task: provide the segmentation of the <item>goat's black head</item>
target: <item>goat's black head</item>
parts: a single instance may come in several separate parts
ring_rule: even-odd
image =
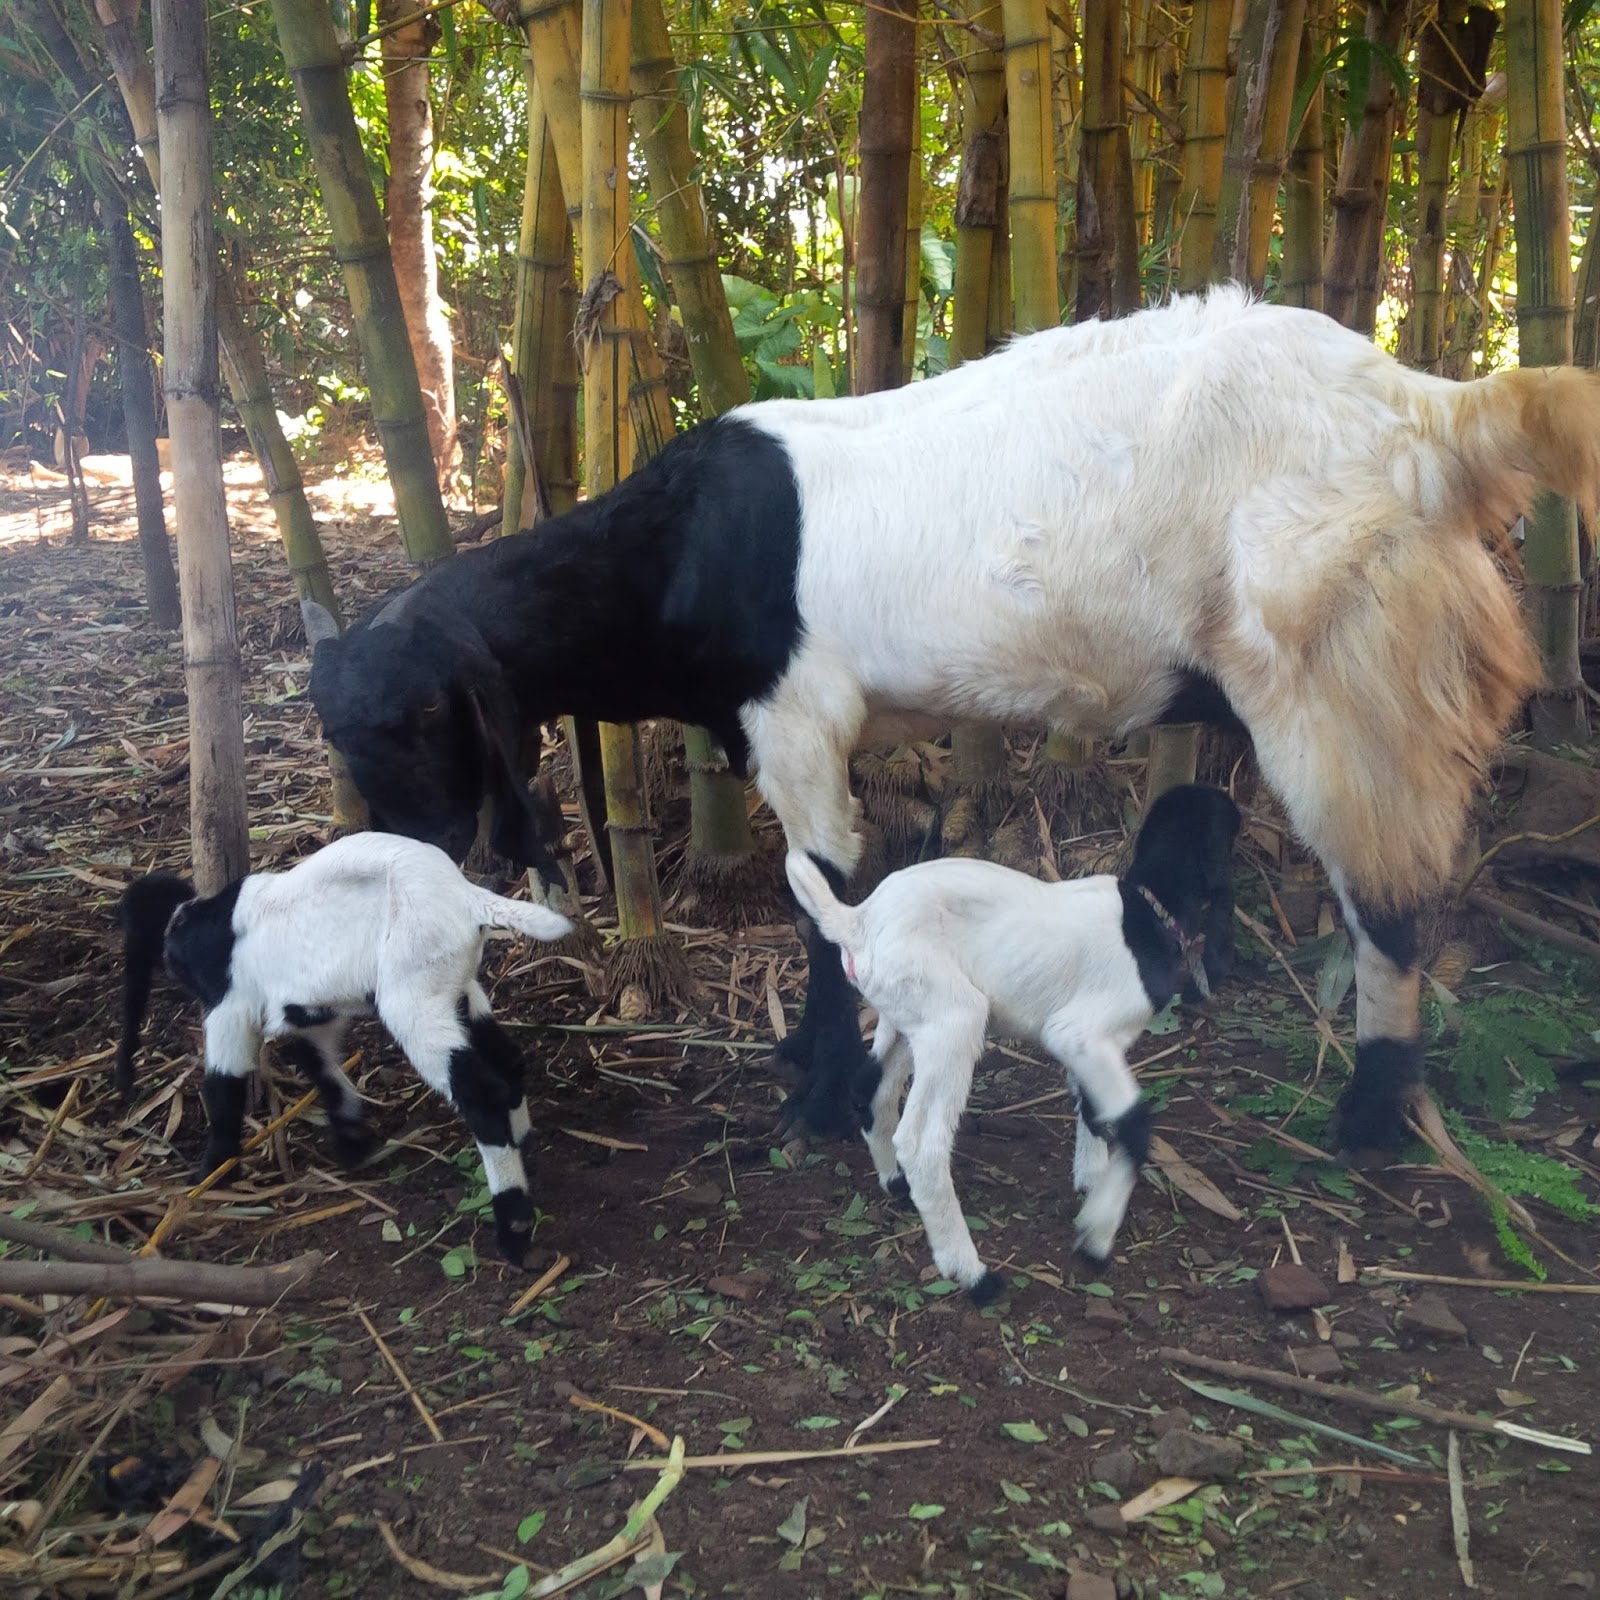
[[[434,843],[460,862],[472,847],[484,803],[491,805],[490,847],[520,867],[534,867],[549,886],[562,881],[555,851],[562,829],[556,807],[527,790],[527,773],[537,765],[537,730],[524,730],[504,674],[471,621],[447,606],[427,603],[416,584],[341,636],[331,615],[313,601],[303,602],[308,637],[315,649],[309,690],[329,741],[344,759],[368,808],[372,827]]]

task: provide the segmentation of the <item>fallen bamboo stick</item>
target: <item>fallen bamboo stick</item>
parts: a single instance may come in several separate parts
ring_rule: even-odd
[[[1405,1416],[1447,1428],[1511,1437],[1583,1454],[1591,1453],[1588,1443],[1414,1400],[1380,1394],[1343,1384],[1330,1384],[1259,1366],[1197,1355],[1179,1347],[1161,1347],[1157,1353],[1163,1360],[1229,1378],[1248,1381],[1371,1412]]]
[[[1410,1271],[1385,1267],[1368,1269],[1370,1275],[1386,1281],[1405,1282],[1494,1291],[1505,1291],[1538,1294],[1600,1295],[1600,1283],[1574,1284],[1481,1278]]]
[[[933,1447],[942,1444],[942,1438],[905,1441],[884,1441],[847,1448],[842,1447],[814,1450],[726,1452],[708,1456],[686,1457],[681,1464],[685,1469],[743,1466],[760,1466],[880,1454]],[[661,1458],[630,1460],[622,1464],[622,1471],[663,1470],[669,1464]]]
[[[240,1267],[156,1258],[123,1257],[119,1262],[0,1262],[0,1292],[24,1293],[87,1294],[120,1297],[157,1297],[261,1307],[311,1294],[311,1281],[327,1259],[321,1252],[309,1252],[283,1264],[267,1267]]]
[[[45,1224],[0,1214],[0,1238],[32,1248],[66,1261],[113,1264],[120,1264],[130,1260],[128,1252],[115,1246],[80,1238],[74,1233]]]

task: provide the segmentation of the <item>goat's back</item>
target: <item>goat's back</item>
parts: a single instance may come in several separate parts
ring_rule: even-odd
[[[991,862],[947,859],[919,864],[889,875],[859,908],[862,936],[850,949],[859,989],[880,1011],[897,1021],[937,1008],[959,978],[986,996],[995,1023],[1037,1038],[1047,1022],[1070,1014],[1088,1032],[1137,1031],[1149,1017],[1149,1006],[1136,963],[1122,936],[1123,902],[1117,877],[1103,875],[1049,884]]]

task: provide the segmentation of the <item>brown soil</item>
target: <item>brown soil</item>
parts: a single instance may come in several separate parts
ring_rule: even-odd
[[[1005,1047],[989,1052],[958,1152],[957,1182],[987,1258],[1010,1278],[1010,1294],[982,1314],[933,1278],[916,1216],[885,1201],[861,1145],[773,1148],[772,1012],[794,1019],[802,960],[788,926],[679,926],[702,986],[693,1005],[630,1027],[594,1000],[576,965],[499,946],[490,989],[529,1050],[541,1214],[530,1272],[495,1263],[467,1135],[375,1033],[356,1072],[390,1146],[358,1175],[337,1174],[308,1115],[187,1212],[163,1253],[242,1263],[326,1251],[318,1300],[234,1317],[176,1304],[142,1306],[100,1336],[87,1298],[0,1297],[0,1427],[66,1372],[71,1394],[16,1450],[0,1434],[0,1590],[24,1595],[215,1593],[229,1570],[259,1561],[234,1595],[494,1595],[519,1561],[537,1578],[611,1539],[657,1474],[644,1424],[721,1465],[691,1468],[656,1511],[669,1595],[784,1596],[1447,1596],[1463,1587],[1452,1546],[1444,1431],[1237,1383],[1294,1413],[1416,1457],[1401,1468],[1346,1442],[1202,1398],[1184,1387],[1163,1346],[1282,1369],[1321,1344],[1340,1352],[1343,1383],[1591,1437],[1600,1396],[1600,1299],[1446,1286],[1466,1339],[1408,1333],[1402,1311],[1423,1289],[1371,1269],[1510,1278],[1481,1201],[1430,1167],[1372,1172],[1378,1193],[1328,1167],[1275,1183],[1243,1159],[1264,1129],[1228,1104],[1238,1093],[1304,1080],[1316,1033],[1299,997],[1259,952],[1211,1008],[1145,1044],[1161,1135],[1243,1213],[1227,1222],[1154,1171],[1141,1187],[1115,1263],[1095,1280],[1071,1257],[1070,1123],[1052,1066]],[[0,1205],[135,1249],[179,1197],[201,1141],[195,1016],[167,993],[155,1009],[135,1109],[122,1116],[105,1090],[116,1005],[115,891],[135,872],[184,863],[187,781],[180,650],[144,625],[124,494],[97,493],[95,541],[65,547],[56,500],[18,489],[0,502]],[[294,858],[327,837],[326,779],[304,690],[304,652],[259,489],[243,474],[234,502],[257,865]],[[1600,1577],[1595,1461],[1472,1433],[1460,1436],[1472,1555],[1480,1593],[1508,1598],[1591,1593]],[[1162,1477],[1151,1455],[1159,1414],[1178,1408],[1245,1446],[1240,1471],[1118,1534],[1104,1513]],[[343,592],[378,592],[402,571],[389,531],[329,489],[322,504]],[[1577,1082],[1542,1103],[1530,1144],[1592,1163],[1600,1097]],[[192,1519],[142,1556],[138,1535],[217,1441],[216,1428],[241,1443]],[[1295,1250],[1328,1286],[1321,1313],[1269,1313],[1254,1278]],[[1555,1277],[1592,1282],[1594,1232],[1535,1207]],[[817,1460],[893,1399],[860,1441],[926,1448]],[[569,1261],[533,1305],[509,1316],[517,1297],[559,1256]],[[275,1075],[257,1108],[263,1120],[300,1091]],[[787,1461],[740,1467],[738,1452],[794,1452]],[[1365,1275],[1337,1283],[1341,1244]],[[580,1592],[604,1595],[625,1565]],[[103,1469],[136,1454],[146,1473]]]

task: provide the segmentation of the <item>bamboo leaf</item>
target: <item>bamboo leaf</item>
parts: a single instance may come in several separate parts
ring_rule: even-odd
[[[1204,1398],[1263,1416],[1279,1422],[1310,1430],[1402,1465],[1418,1466],[1425,1465],[1418,1457],[1375,1442],[1280,1407],[1243,1391],[1223,1388],[1173,1373],[1177,1380]]]

